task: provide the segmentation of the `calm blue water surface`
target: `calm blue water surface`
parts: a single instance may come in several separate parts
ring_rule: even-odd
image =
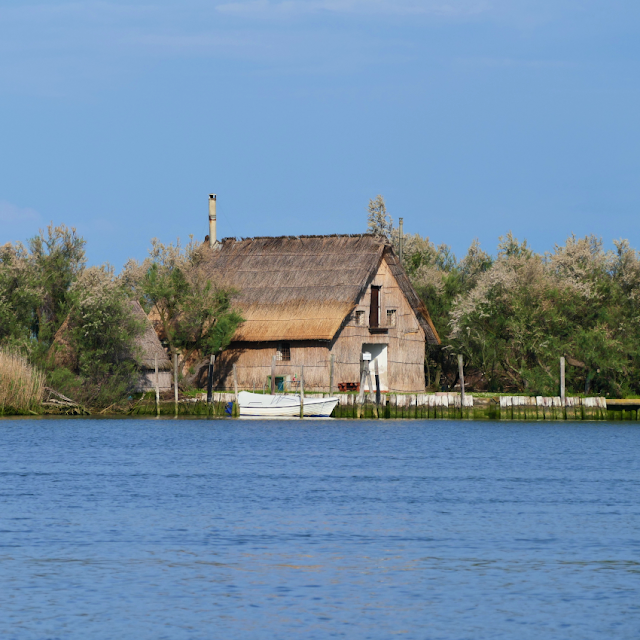
[[[421,639],[638,638],[640,634],[640,426],[632,423],[506,423],[438,421],[315,421],[14,419],[0,421],[0,637],[23,639],[92,638],[180,639],[185,638],[417,638]]]

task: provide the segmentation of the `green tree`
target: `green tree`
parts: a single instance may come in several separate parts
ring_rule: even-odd
[[[22,243],[8,244],[0,249],[0,343],[12,342],[33,354],[46,352],[50,345],[56,332],[64,320],[69,308],[69,290],[85,266],[84,240],[78,236],[75,229],[70,229],[63,225],[57,226],[51,225],[29,240],[26,248]]]
[[[0,248],[0,344],[26,347],[36,335],[37,324],[36,319],[36,310],[40,307],[42,296],[41,290],[37,282],[38,278],[34,272],[28,251],[21,243],[7,244]]]
[[[29,240],[30,258],[36,285],[39,289],[41,294],[40,302],[36,310],[36,321],[35,332],[41,342],[50,342],[69,311],[68,294],[71,286],[83,271],[86,265],[85,240],[78,235],[75,228],[70,229],[64,225],[57,226],[49,225],[46,231],[41,230],[39,234]]]
[[[163,245],[154,239],[148,260],[142,266],[131,263],[128,267],[128,275],[123,276],[129,282],[137,282],[134,286],[145,306],[154,311],[172,355],[179,354],[182,362],[189,361],[195,354],[206,355],[219,353],[228,346],[238,325],[242,322],[243,318],[232,306],[236,290],[216,286],[207,276],[203,266],[201,249],[191,241],[183,250],[178,240],[176,244]],[[143,274],[139,279],[135,277],[136,272]]]
[[[91,267],[82,272],[69,290],[70,311],[67,318],[64,340],[65,357],[73,375],[59,367],[53,368],[49,376],[53,386],[78,401],[89,406],[108,406],[125,398],[133,389],[137,380],[138,356],[137,338],[141,335],[145,327],[135,316],[132,304],[120,280],[116,278],[112,267],[105,265],[101,267]]]

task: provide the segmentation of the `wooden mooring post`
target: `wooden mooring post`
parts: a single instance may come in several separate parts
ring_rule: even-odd
[[[155,395],[156,413],[158,417],[160,414],[160,409],[159,386],[159,375],[158,368],[157,355],[154,356],[155,380]]]
[[[178,393],[179,395],[178,386],[178,354],[174,351],[173,357],[174,371],[174,395],[175,415],[178,416]]]
[[[304,416],[304,365],[301,366],[300,381],[300,418],[302,419]]]
[[[272,358],[271,371],[271,378],[270,391],[271,395],[275,395],[275,374],[276,362],[276,358],[275,354]]]
[[[375,394],[375,404],[374,417],[378,418],[380,414],[381,394],[380,390],[380,386],[379,367],[377,357],[374,361],[374,367],[375,385],[376,389]]]
[[[329,393],[331,397],[333,395],[334,379],[334,354],[330,354],[330,366],[329,387]]]
[[[565,404],[565,358],[564,356],[560,358],[560,396],[563,408]]]
[[[458,361],[459,375],[461,391],[461,407],[464,407],[465,394],[464,375],[464,368],[463,357],[460,353],[458,356]]]
[[[235,363],[233,365],[233,372],[234,390],[235,402],[237,406],[238,400],[238,393],[237,372],[237,367]]]
[[[360,418],[362,414],[362,408],[364,404],[364,399],[365,395],[364,388],[366,377],[366,370],[365,365],[369,365],[363,358],[360,362],[361,369],[360,382],[360,388],[359,393],[357,397],[356,417]]]
[[[215,355],[210,355],[210,362],[208,366],[207,391],[207,403],[211,404],[213,400],[213,374],[215,362]]]

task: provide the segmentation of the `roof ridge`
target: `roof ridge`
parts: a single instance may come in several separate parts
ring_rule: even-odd
[[[348,234],[339,234],[296,235],[268,236],[259,236],[236,238],[238,237],[227,237],[220,240],[221,243],[228,242],[237,242],[263,240],[282,240],[286,239],[293,240],[314,239],[335,238],[369,238],[377,240],[384,244],[390,244],[390,241],[385,237],[370,233]]]

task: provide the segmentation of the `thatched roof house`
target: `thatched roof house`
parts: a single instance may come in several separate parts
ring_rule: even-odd
[[[230,349],[225,352],[219,385],[229,386],[228,367],[233,361],[237,365],[239,384],[244,387],[262,387],[275,354],[283,378],[295,376],[295,367],[305,364],[305,385],[320,389],[329,388],[330,356],[334,355],[334,383],[358,383],[362,353],[372,353],[384,370],[384,387],[400,391],[424,390],[423,368],[425,343],[439,344],[439,339],[426,308],[413,289],[392,247],[383,237],[365,234],[352,236],[347,235],[236,239],[225,239],[207,251],[202,267],[216,284],[233,287],[240,291],[236,303],[245,320],[235,333]]]
[[[136,339],[137,355],[140,377],[136,385],[136,391],[149,391],[155,389],[155,364],[157,361],[158,371],[158,385],[161,390],[171,389],[172,383],[172,365],[160,341],[152,324],[138,301],[131,301],[134,317],[144,324],[144,332]]]

